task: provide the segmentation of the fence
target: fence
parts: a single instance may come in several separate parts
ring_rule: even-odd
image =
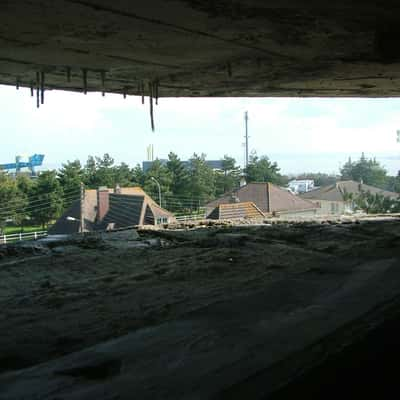
[[[197,215],[185,215],[177,216],[176,219],[178,222],[182,222],[198,220],[203,220],[207,217],[206,216],[205,214],[199,214]]]
[[[20,233],[5,235],[7,234],[1,234],[0,237],[0,244],[4,244],[11,243],[19,241],[34,240],[48,236],[47,235],[47,231],[37,231],[39,232]]]

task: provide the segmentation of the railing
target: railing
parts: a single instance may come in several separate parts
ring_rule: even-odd
[[[48,235],[47,231],[36,231],[38,232],[21,233],[11,234],[5,235],[7,234],[0,234],[0,244],[4,244],[11,243],[19,241],[34,240],[45,237]]]
[[[177,216],[175,217],[178,222],[184,222],[188,221],[201,220],[206,219],[206,214],[200,214],[196,215],[189,215]]]

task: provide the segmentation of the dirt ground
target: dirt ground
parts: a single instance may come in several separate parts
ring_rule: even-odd
[[[241,308],[240,301],[258,293],[268,292],[268,302],[263,303],[263,309],[274,315],[289,315],[313,303],[316,296],[327,296],[342,287],[352,273],[361,265],[378,265],[389,261],[398,265],[400,257],[400,219],[392,218],[385,220],[359,221],[340,223],[308,222],[235,226],[229,225],[172,230],[140,230],[138,239],[133,231],[111,233],[47,244],[38,243],[0,248],[0,368],[3,373],[51,360],[144,328],[157,326],[167,321],[182,321],[194,315],[206,315],[208,310],[236,301],[238,313],[245,316],[251,308],[248,303]]]

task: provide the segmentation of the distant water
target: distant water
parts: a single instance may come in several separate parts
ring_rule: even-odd
[[[281,169],[281,173],[286,174],[299,174],[303,172],[308,172],[339,173],[340,169],[347,161],[350,156],[353,162],[360,158],[361,153],[357,153],[343,154],[344,153],[298,154],[270,153],[269,157],[272,161],[276,161]],[[400,169],[400,154],[375,154],[365,153],[366,158],[370,158],[375,157],[378,162],[383,166],[384,166],[390,175],[396,175]]]

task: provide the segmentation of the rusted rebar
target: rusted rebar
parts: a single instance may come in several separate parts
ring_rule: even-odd
[[[38,72],[36,72],[36,98],[37,108],[41,107],[40,106],[40,73]]]
[[[44,94],[45,88],[44,90],[45,80],[45,75],[43,71],[41,71],[40,82],[41,80],[40,84],[41,88],[40,92],[41,90],[41,103],[43,106],[44,102]]]
[[[105,71],[101,71],[101,77],[102,91],[102,95],[104,98],[105,94]]]
[[[86,96],[87,92],[87,69],[84,69],[82,70],[83,74],[83,91]]]
[[[151,128],[154,133],[155,128],[154,125],[154,109],[153,104],[154,90],[154,86],[152,82],[149,82],[148,87],[149,85],[149,96],[150,110]]]

